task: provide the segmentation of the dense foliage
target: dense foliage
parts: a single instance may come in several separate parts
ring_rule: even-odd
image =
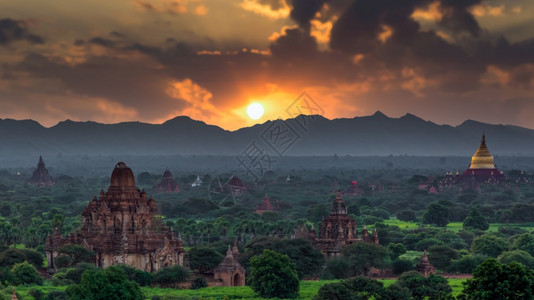
[[[249,281],[251,288],[261,296],[267,298],[294,298],[298,297],[299,289],[299,281],[295,265],[287,255],[280,254],[274,251],[266,249],[261,255],[255,256],[250,259],[250,268],[251,266]]]
[[[137,283],[130,281],[122,269],[116,266],[112,266],[105,269],[93,270],[88,270],[83,273],[80,284],[72,285],[67,289],[67,294],[70,300],[102,300],[106,299],[113,300],[143,300],[144,296]]]
[[[534,296],[534,272],[530,269],[516,262],[512,262],[509,264],[502,264],[493,259],[487,259],[474,270],[473,274],[473,278],[469,280],[465,283],[465,287],[459,299],[479,299],[483,300],[498,299],[532,299]]]

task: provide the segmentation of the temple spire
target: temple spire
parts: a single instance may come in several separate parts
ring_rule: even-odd
[[[490,152],[486,145],[485,133],[484,135],[483,133],[481,143],[475,154],[473,155],[469,169],[495,169],[494,161],[493,157]]]

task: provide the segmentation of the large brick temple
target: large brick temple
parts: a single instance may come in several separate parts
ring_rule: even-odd
[[[53,234],[47,238],[45,249],[49,268],[56,269],[55,259],[60,253],[60,248],[67,244],[76,244],[81,245],[96,253],[95,266],[104,267],[119,264],[125,264],[141,270],[154,272],[165,266],[179,265],[187,267],[187,260],[181,237],[176,239],[171,229],[167,229],[156,217],[157,210],[155,201],[152,197],[148,198],[145,192],[140,190],[136,187],[133,171],[121,161],[115,167],[112,173],[110,184],[107,192],[101,190],[99,199],[94,198],[84,210],[82,214],[83,222],[82,229],[64,238],[57,228]]]

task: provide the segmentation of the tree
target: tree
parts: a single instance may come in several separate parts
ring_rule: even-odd
[[[383,285],[383,283],[373,279],[367,277],[359,276],[354,278],[347,280],[343,282],[352,292],[356,299],[380,299],[385,292]]]
[[[350,277],[353,275],[353,271],[350,269],[348,261],[345,258],[341,257],[336,257],[334,258],[328,259],[326,263],[328,275],[336,279],[341,279]]]
[[[292,261],[296,264],[297,271],[299,278],[309,277],[314,276],[320,272],[325,262],[324,256],[320,251],[313,247],[310,241],[301,239],[284,239],[269,237],[260,237],[255,239],[246,246],[246,250],[240,258],[240,262],[247,270],[249,266],[249,261],[251,257],[262,254],[264,249],[269,249],[289,256]]]
[[[498,299],[532,299],[534,295],[534,272],[528,268],[518,263],[514,262],[507,264],[501,264],[491,257],[477,267],[473,273],[473,277],[464,284],[464,289],[458,299],[479,299],[483,300]]]
[[[508,251],[504,252],[497,258],[498,262],[502,263],[503,264],[508,264],[514,261],[519,263],[526,267],[530,268],[534,268],[534,259],[528,252],[520,250],[511,250],[513,251]]]
[[[392,269],[394,274],[401,274],[403,273],[414,269],[414,263],[412,260],[400,258],[396,258],[392,263]]]
[[[68,269],[64,276],[66,280],[67,279],[72,280],[72,282],[76,283],[80,283],[82,278],[83,273],[88,270],[94,270],[98,269],[93,265],[95,264],[85,263],[80,263],[74,268]]]
[[[16,264],[19,263],[23,262],[26,260],[26,256],[24,252],[22,250],[13,248],[9,248],[0,254],[0,266],[7,267],[11,267]]]
[[[195,247],[190,250],[189,254],[190,260],[190,265],[191,269],[196,270],[202,273],[204,273],[216,267],[223,260],[224,256],[219,252],[211,248],[207,247]]]
[[[448,217],[449,210],[447,207],[437,203],[434,203],[429,205],[426,212],[424,213],[423,218],[423,222],[424,224],[428,224],[435,225],[441,227],[445,227],[448,223],[449,222]]]
[[[121,268],[125,273],[129,279],[137,283],[141,286],[148,286],[152,283],[153,277],[151,273],[137,269],[127,265],[121,264],[117,265],[117,267]]]
[[[141,300],[145,299],[137,283],[130,281],[122,269],[116,266],[111,266],[105,269],[88,270],[83,273],[81,283],[77,285],[75,284],[68,287],[66,291],[70,299],[97,300],[102,300],[106,299],[113,300]]]
[[[179,283],[184,282],[189,278],[190,274],[187,270],[184,269],[180,266],[174,265],[176,266],[166,267],[161,269],[153,275],[153,282],[161,286],[174,286]]]
[[[486,219],[479,211],[477,207],[472,207],[469,212],[468,216],[464,219],[463,226],[464,230],[468,230],[477,229],[484,231],[488,229],[489,225]]]
[[[367,274],[372,267],[381,267],[383,266],[388,255],[387,251],[384,247],[380,246],[375,246],[374,244],[364,243],[354,243],[347,247],[342,250],[343,254],[349,265],[350,269],[353,273],[351,276]]]
[[[429,259],[435,267],[442,270],[450,266],[452,259],[456,259],[460,256],[457,251],[447,246],[437,245],[429,247],[428,252],[429,252],[428,257]]]
[[[406,253],[406,248],[400,243],[390,243],[388,246],[388,252],[391,259],[394,260],[404,253]]]
[[[65,256],[69,256],[71,259],[71,265],[75,265],[81,262],[85,262],[90,263],[94,262],[94,259],[96,254],[92,251],[91,251],[80,245],[68,244],[59,248],[59,253]]]
[[[461,258],[457,260],[453,260],[451,265],[449,269],[453,272],[467,273],[471,274],[476,268],[479,264],[480,264],[485,260],[486,256],[478,254],[479,255],[465,255],[461,257]]]
[[[405,210],[396,214],[397,219],[401,220],[402,221],[414,221],[416,220],[416,216],[413,210]]]
[[[402,288],[385,289],[382,282],[367,277],[359,276],[336,283],[323,285],[318,291],[318,295],[314,297],[314,300],[339,299],[341,300],[350,299],[362,300],[373,299],[408,299],[409,295],[406,289]],[[397,293],[401,295],[401,297],[397,297],[393,296],[393,293]]]
[[[471,246],[471,252],[477,254],[481,254],[489,256],[494,258],[501,254],[504,250],[505,252],[508,248],[508,243],[503,239],[494,235],[489,234],[485,234],[476,238],[473,242]]]
[[[12,280],[15,285],[26,284],[35,284],[42,285],[42,279],[35,267],[27,262],[23,262],[14,265],[11,270]]]
[[[326,284],[322,286],[319,290],[317,295],[312,299],[317,300],[329,300],[333,299],[338,300],[353,300],[354,298],[352,291],[345,285],[341,283],[333,283],[331,284]]]
[[[532,257],[534,254],[534,236],[530,233],[525,233],[518,236],[513,240],[512,247],[510,248],[515,249],[522,250],[528,252]]]
[[[283,255],[271,250],[265,249],[261,255],[252,257],[250,260],[251,269],[249,282],[252,289],[263,297],[268,298],[272,298],[276,297],[281,298],[294,298],[298,297],[299,291],[299,279],[296,269],[296,265],[287,255]]]
[[[424,299],[427,297],[430,299],[442,299],[446,297],[451,294],[452,290],[448,283],[447,279],[437,275],[432,274],[428,277],[424,277],[416,271],[411,271],[405,273],[400,276],[396,284],[397,284],[401,287],[405,287],[410,291],[411,295],[414,299]]]
[[[191,289],[195,290],[198,289],[206,287],[208,287],[208,285],[207,281],[204,277],[200,276],[201,277],[197,277],[192,281],[191,285]]]

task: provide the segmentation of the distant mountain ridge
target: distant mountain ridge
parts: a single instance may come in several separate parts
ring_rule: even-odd
[[[482,133],[486,134],[488,147],[494,156],[505,155],[534,156],[534,130],[510,125],[497,125],[468,120],[457,126],[439,125],[408,113],[400,118],[391,118],[378,111],[370,116],[334,119],[330,120],[320,116],[300,116],[282,123],[275,120],[231,131],[183,116],[176,117],[161,124],[152,124],[137,122],[126,122],[114,124],[104,124],[90,121],[86,122],[63,121],[54,126],[47,128],[32,120],[24,120],[0,119],[0,154],[4,159],[9,156],[18,157],[48,155],[239,155],[254,141],[257,146],[273,155],[278,155],[275,150],[284,155],[332,155],[377,156],[398,155],[438,156],[452,155],[457,156],[471,156],[478,147]],[[291,134],[283,147],[270,147],[269,131],[279,127]]]

